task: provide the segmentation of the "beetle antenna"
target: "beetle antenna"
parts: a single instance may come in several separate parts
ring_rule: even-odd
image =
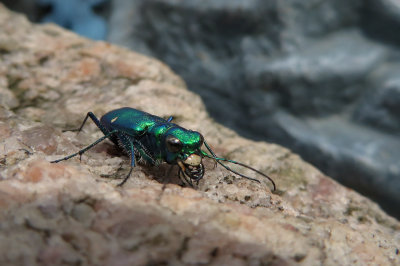
[[[252,178],[242,174],[232,169],[221,162],[222,161],[223,161],[239,165],[255,172],[266,178],[272,183],[273,187],[273,191],[276,191],[276,185],[272,178],[258,170],[248,165],[232,160],[217,157],[208,144],[204,140],[204,144],[211,154],[212,155],[207,154],[206,152],[202,152],[203,155],[209,158],[213,159],[219,164],[229,171],[244,178],[260,183],[261,183],[258,179]]]

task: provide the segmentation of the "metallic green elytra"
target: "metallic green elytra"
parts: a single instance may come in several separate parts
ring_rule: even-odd
[[[166,119],[132,108],[126,107],[113,110],[102,116],[99,120],[92,112],[88,112],[80,128],[72,131],[81,131],[88,118],[90,118],[103,133],[105,135],[78,152],[51,162],[56,163],[82,154],[100,142],[108,138],[130,156],[131,167],[129,173],[119,185],[123,185],[130,176],[137,159],[141,160],[151,165],[158,165],[163,162],[173,165],[179,165],[178,176],[187,183],[192,186],[194,180],[197,184],[204,175],[204,167],[202,160],[204,157],[213,159],[226,169],[238,175],[256,182],[261,182],[258,180],[244,175],[230,168],[221,162],[222,161],[239,165],[249,169],[269,179],[273,185],[274,190],[276,190],[276,186],[274,182],[270,177],[259,171],[245,164],[231,160],[217,157],[210,147],[199,132],[190,130],[183,128],[178,125],[171,122],[173,117]],[[209,154],[200,148],[204,145],[211,154]]]

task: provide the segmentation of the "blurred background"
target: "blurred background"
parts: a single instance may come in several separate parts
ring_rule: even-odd
[[[23,13],[32,21],[37,23],[52,22],[94,40],[105,40],[151,56],[165,62],[186,81],[189,89],[201,95],[210,113],[215,120],[233,129],[245,137],[277,143],[289,148],[339,182],[375,200],[390,214],[400,219],[400,0],[184,0],[0,0],[10,9]]]

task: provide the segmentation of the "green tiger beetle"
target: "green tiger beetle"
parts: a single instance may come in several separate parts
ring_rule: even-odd
[[[221,163],[226,162],[236,164],[249,169],[267,178],[272,184],[275,192],[276,186],[273,180],[265,174],[245,164],[232,160],[217,157],[210,147],[199,132],[185,129],[171,122],[173,118],[172,116],[166,119],[138,110],[127,107],[118,109],[113,110],[102,116],[99,120],[92,112],[88,112],[80,127],[72,131],[81,131],[89,117],[102,132],[105,135],[88,146],[75,153],[57,160],[52,161],[52,163],[57,163],[82,154],[107,138],[129,155],[131,168],[128,174],[118,186],[122,186],[129,178],[135,165],[135,160],[138,159],[152,165],[158,165],[163,162],[173,165],[179,165],[178,175],[181,180],[193,187],[193,181],[197,184],[203,178],[205,171],[202,161],[203,158],[210,158],[222,166],[229,171],[244,178],[260,183],[260,181],[242,174]],[[200,150],[203,144],[210,153]]]

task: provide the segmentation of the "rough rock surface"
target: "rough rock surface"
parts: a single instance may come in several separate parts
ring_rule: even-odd
[[[237,130],[244,135],[285,145],[342,183],[378,200],[390,213],[400,217],[400,168],[398,162],[400,158],[400,109],[399,51],[400,37],[400,6],[397,0],[277,0],[273,1],[255,0],[240,1],[232,0],[215,0],[211,1],[195,0],[178,1],[174,0],[142,0],[134,1],[114,0],[110,26],[110,41],[123,45],[165,61],[187,82],[190,89],[201,95],[212,116],[222,123]]]
[[[199,96],[187,91],[181,79],[162,63],[133,52],[101,42],[90,41],[51,25],[32,25],[22,16],[9,12],[0,4],[0,172],[0,265],[7,265],[199,265],[264,265],[268,264],[291,265],[400,265],[400,223],[386,214],[372,201],[330,179],[286,149],[276,145],[246,140],[210,119]],[[81,162],[78,157],[63,163],[53,164],[48,162],[78,150],[102,135],[92,124],[77,136],[74,132],[60,132],[66,128],[77,128],[88,110],[100,115],[107,111],[122,106],[131,106],[165,117],[173,115],[181,126],[201,131],[217,154],[247,163],[269,174],[277,183],[278,191],[272,194],[268,182],[259,184],[233,176],[219,167],[214,168],[212,161],[206,162],[206,174],[197,189],[181,187],[173,170],[168,176],[168,166],[155,167],[137,166],[127,184],[121,188],[115,186],[128,171],[128,159],[120,154],[109,142],[104,142],[83,155]]]

